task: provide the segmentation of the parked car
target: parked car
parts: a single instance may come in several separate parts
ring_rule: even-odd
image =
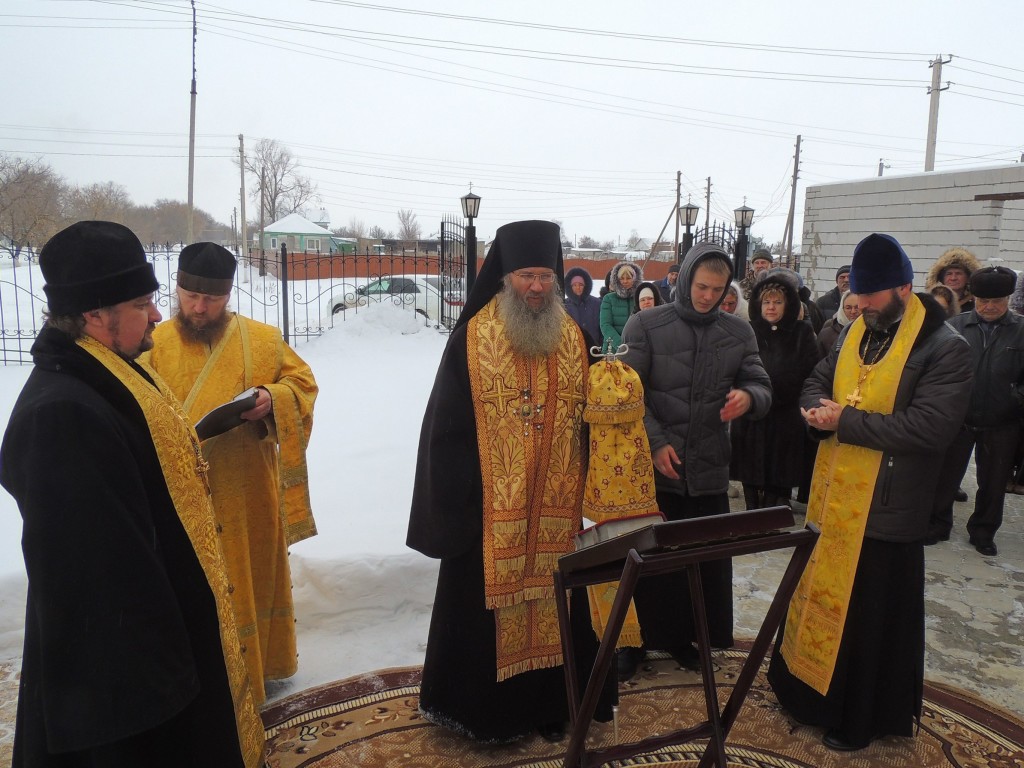
[[[457,317],[464,302],[464,280],[435,275],[406,275],[400,276],[386,276],[376,279],[365,285],[332,296],[329,303],[332,314],[363,307],[375,302],[389,301],[397,305],[407,307],[435,324],[441,322],[442,306],[446,307],[446,314],[450,317]]]

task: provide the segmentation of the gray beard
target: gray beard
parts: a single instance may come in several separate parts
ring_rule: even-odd
[[[566,314],[562,301],[555,301],[554,291],[546,294],[544,306],[534,311],[511,287],[507,287],[497,294],[497,307],[498,315],[504,323],[507,340],[514,351],[530,357],[550,355],[556,351],[560,343],[562,324]]]

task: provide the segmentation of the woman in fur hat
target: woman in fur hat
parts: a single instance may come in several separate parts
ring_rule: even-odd
[[[610,290],[602,299],[600,315],[600,327],[603,346],[611,345],[612,350],[616,350],[621,342],[622,329],[633,311],[635,289],[642,280],[642,272],[638,266],[630,262],[620,262],[611,270],[609,282]]]
[[[972,274],[980,268],[980,264],[975,256],[964,247],[954,247],[945,251],[936,261],[929,270],[926,280],[926,290],[930,290],[935,284],[943,284],[952,290],[956,297],[959,305],[957,313],[968,312],[974,308],[974,301],[968,287],[968,282]]]
[[[816,339],[810,324],[799,319],[801,305],[797,281],[790,274],[780,271],[765,277],[754,286],[749,306],[750,321],[756,336],[759,354],[772,383],[772,403],[768,414],[761,420],[738,419],[731,426],[732,458],[730,469],[730,478],[741,481],[747,508],[752,509],[788,503],[793,486],[800,484],[806,446],[806,429],[799,405],[799,395],[804,382],[819,359]]]

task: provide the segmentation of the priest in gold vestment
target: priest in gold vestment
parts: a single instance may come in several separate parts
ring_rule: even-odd
[[[179,256],[177,282],[178,311],[172,320],[157,326],[148,360],[182,402],[192,422],[250,387],[259,387],[256,405],[242,416],[244,424],[203,442],[218,526],[225,555],[239,633],[254,692],[259,702],[265,700],[265,681],[290,677],[297,669],[296,633],[287,546],[316,534],[309,501],[306,450],[312,427],[313,408],[318,389],[310,368],[283,340],[279,330],[226,310],[236,265],[233,254],[214,243],[197,243],[185,247]]]
[[[420,711],[427,720],[480,742],[507,742],[535,731],[553,742],[561,739],[568,714],[552,573],[559,556],[573,550],[573,537],[581,525],[586,470],[584,408],[586,400],[588,360],[582,333],[565,311],[557,282],[563,273],[558,225],[547,221],[523,221],[501,226],[443,355],[422,425],[407,545],[441,561],[420,690]],[[584,590],[574,590],[572,612],[581,668],[588,669],[597,645]],[[607,689],[597,719],[609,719],[611,690]]]
[[[913,266],[900,244],[889,235],[871,234],[855,247],[850,274],[850,289],[857,294],[862,315],[844,329],[829,355],[817,364],[801,392],[801,411],[819,445],[810,491],[807,520],[820,526],[821,536],[794,595],[767,676],[782,706],[801,724],[824,727],[823,744],[834,751],[859,751],[881,736],[911,737],[922,706],[924,654],[924,546],[943,454],[962,422],[972,381],[968,343],[945,322],[946,314],[930,295],[912,293]]]

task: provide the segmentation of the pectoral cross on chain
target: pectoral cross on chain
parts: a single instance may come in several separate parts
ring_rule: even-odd
[[[855,407],[864,400],[860,393],[860,385],[858,384],[855,388],[851,394],[847,395],[845,399],[848,401],[851,406]]]

